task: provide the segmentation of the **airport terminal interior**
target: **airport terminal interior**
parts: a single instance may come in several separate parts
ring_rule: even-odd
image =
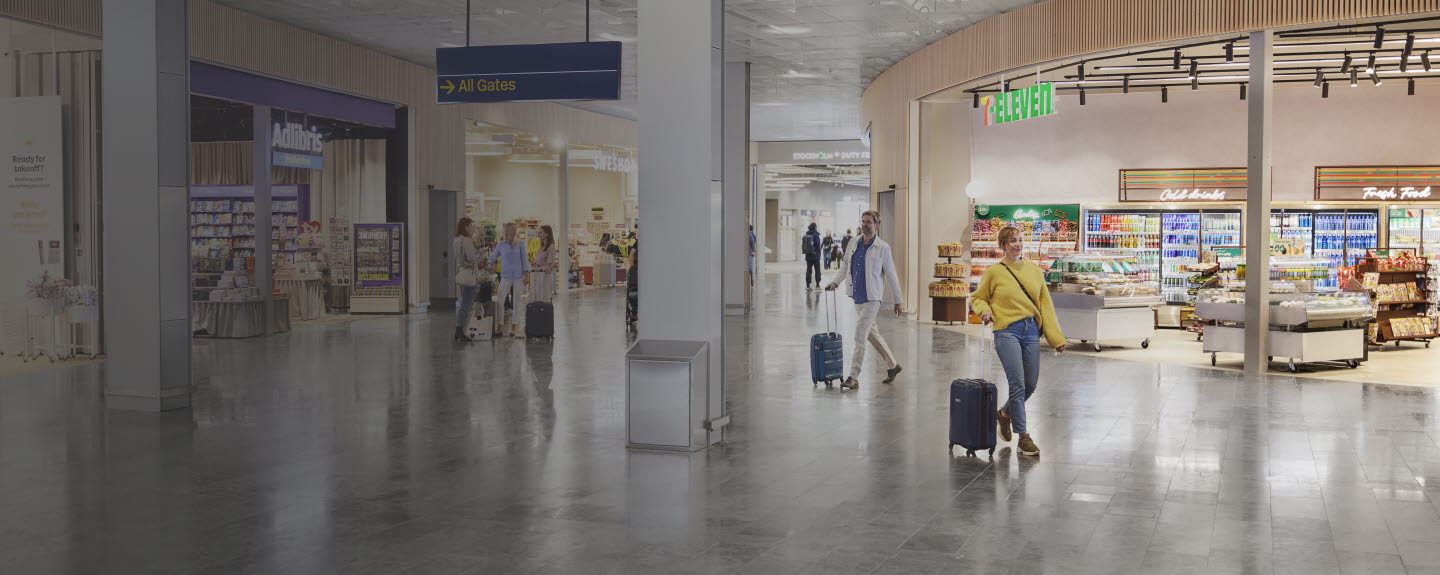
[[[1322,0],[1172,3],[1132,0],[411,0],[22,0],[0,3],[0,154],[10,161],[0,200],[0,574],[1328,574],[1440,574],[1440,390],[1440,165],[1429,127],[1439,123],[1440,0],[1338,3]]]

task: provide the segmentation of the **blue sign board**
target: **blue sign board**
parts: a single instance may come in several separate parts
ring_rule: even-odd
[[[436,75],[437,103],[477,103],[523,101],[612,100],[620,99],[621,71],[621,42],[581,42],[575,43],[459,47],[436,49]]]

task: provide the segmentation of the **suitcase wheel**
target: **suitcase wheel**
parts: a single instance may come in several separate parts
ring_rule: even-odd
[[[967,448],[966,452],[966,456],[970,457],[974,457],[975,455],[975,451]]]
[[[993,456],[995,452],[995,448],[993,447],[989,449],[989,454],[993,459]]]

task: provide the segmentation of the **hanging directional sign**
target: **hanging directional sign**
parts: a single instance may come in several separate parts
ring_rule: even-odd
[[[581,42],[575,43],[458,47],[436,49],[436,85],[437,103],[472,103],[532,101],[615,100],[620,98],[621,72],[621,42]]]

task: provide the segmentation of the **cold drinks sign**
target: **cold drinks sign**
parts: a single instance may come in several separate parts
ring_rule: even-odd
[[[1057,113],[1055,88],[1050,82],[981,98],[982,106],[985,112],[985,125],[1001,124],[1051,115]]]

